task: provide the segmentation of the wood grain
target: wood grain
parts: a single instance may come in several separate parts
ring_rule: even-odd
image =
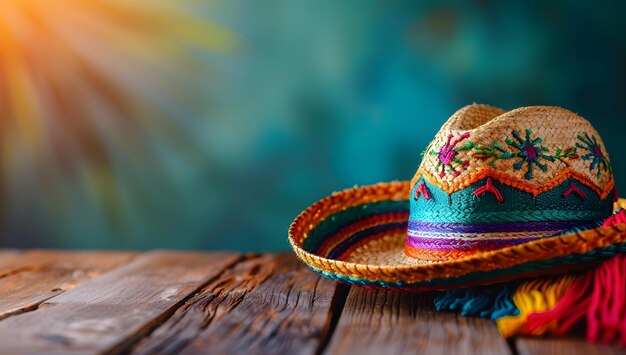
[[[77,287],[41,304],[37,310],[8,318],[0,322],[0,343],[4,353],[84,353],[119,352],[156,327],[191,295],[240,258],[239,254],[229,253],[215,254],[159,252],[140,255],[129,263],[91,280],[81,283]]]
[[[18,249],[4,248],[0,248],[0,261],[4,258],[6,257],[19,255],[23,253],[23,251]]]
[[[546,354],[557,355],[601,355],[626,354],[626,349],[608,345],[596,344],[591,344],[584,341],[582,336],[579,338],[534,338],[524,337],[515,340],[515,345],[520,355],[542,355]]]
[[[291,354],[314,354],[322,343],[329,328],[331,316],[331,304],[336,285],[331,281],[319,277],[291,255],[267,255],[246,260],[226,272],[191,299],[157,330],[141,343],[134,351],[139,354],[160,353],[204,354],[208,352],[217,354],[228,353]]]
[[[132,257],[133,253],[111,252],[74,252],[70,253],[44,252],[28,252],[21,255],[9,265],[8,261],[15,257],[3,258],[5,271],[0,277],[0,319],[34,309],[46,300],[74,287],[81,282],[95,277],[119,265],[129,261]]]
[[[513,353],[522,355],[545,354],[626,354],[626,350],[613,346],[588,344],[581,338],[519,338],[506,342],[498,333],[493,323],[482,319],[461,317],[451,313],[438,313],[432,308],[432,293],[414,294],[367,290],[338,284],[318,276],[290,254],[241,255],[236,253],[194,253],[156,252],[140,254],[120,252],[25,251],[0,249],[0,353],[81,353],[186,354],[207,353],[320,354],[453,353],[502,354]]]
[[[26,271],[30,271],[47,267],[53,265],[61,265],[63,263],[69,267],[73,267],[72,260],[81,259],[80,255],[90,255],[94,257],[105,257],[116,253],[120,255],[131,255],[134,253],[124,252],[107,252],[73,251],[39,250],[30,250],[24,251],[8,249],[4,249],[0,254],[0,277],[4,277],[8,275]],[[90,258],[83,258],[84,261]],[[96,261],[100,263],[103,261]]]
[[[372,290],[354,287],[350,291],[344,308],[326,353],[331,354],[398,354],[409,353],[432,354],[505,354],[511,353],[506,341],[498,332],[494,324],[486,319],[460,317],[451,313],[437,313],[433,307],[432,293],[407,293]]]
[[[12,267],[15,263],[19,263],[21,255],[22,255],[26,252],[14,249],[0,249],[0,277],[10,271]]]
[[[267,279],[274,272],[276,265],[275,255],[265,255],[263,256],[249,256],[224,272],[201,290],[176,311],[168,320],[134,347],[133,354],[174,354],[185,348],[205,330],[211,322],[218,322],[234,308],[241,303],[245,295]]]

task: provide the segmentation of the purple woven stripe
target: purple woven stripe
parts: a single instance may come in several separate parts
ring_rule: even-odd
[[[538,239],[541,237],[533,237],[514,239],[502,239],[496,238],[490,239],[470,240],[450,239],[407,236],[406,243],[412,247],[421,249],[437,251],[445,251],[454,250],[467,251],[477,249],[496,249],[523,243]]]
[[[538,222],[495,223],[474,224],[452,223],[440,223],[417,221],[408,221],[408,227],[409,231],[435,231],[441,233],[492,233],[523,232],[546,231],[559,231],[572,229],[582,225],[590,224],[585,221],[560,221]]]

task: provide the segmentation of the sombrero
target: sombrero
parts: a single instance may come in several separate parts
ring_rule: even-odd
[[[310,206],[297,217],[289,229],[289,240],[297,256],[319,274],[345,283],[370,287],[401,290],[442,290],[495,283],[545,275],[555,275],[589,268],[599,261],[626,251],[626,225],[618,223],[603,224],[620,204],[614,184],[613,171],[606,148],[598,133],[588,121],[571,111],[557,107],[525,107],[506,112],[498,108],[474,104],[462,108],[450,117],[423,154],[421,163],[412,181],[392,182],[354,188],[335,193]]]

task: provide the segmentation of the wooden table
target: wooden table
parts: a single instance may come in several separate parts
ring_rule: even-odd
[[[508,341],[501,337],[492,322],[482,319],[461,317],[451,313],[436,313],[432,306],[432,293],[411,294],[367,290],[338,284],[318,276],[289,254],[244,255],[237,253],[188,253],[159,251],[143,253],[117,252],[85,252],[0,250],[0,353],[128,353],[137,354],[168,353],[303,354],[336,353],[373,354],[409,353],[441,354],[460,353],[495,354],[609,354],[626,352],[615,347],[590,345],[578,339],[535,339],[521,338]]]

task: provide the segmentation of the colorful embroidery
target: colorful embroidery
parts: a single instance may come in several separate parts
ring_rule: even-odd
[[[580,159],[580,158],[575,147],[570,147],[563,150],[562,148],[557,148],[554,158],[559,160],[566,164],[566,165],[570,166],[570,160],[576,160]]]
[[[547,171],[547,165],[540,162],[540,159],[546,160],[552,162],[556,161],[554,156],[545,153],[549,152],[549,148],[542,145],[543,139],[539,137],[535,138],[531,138],[532,132],[530,129],[525,129],[526,136],[523,140],[515,129],[512,133],[515,140],[508,138],[505,140],[506,144],[518,151],[516,152],[510,152],[503,147],[498,142],[494,142],[489,146],[472,145],[475,151],[474,155],[477,159],[486,160],[491,159],[487,165],[493,166],[496,161],[501,159],[505,159],[521,158],[512,166],[516,170],[521,170],[525,163],[527,166],[527,170],[524,176],[526,180],[531,180],[533,176],[534,165],[538,166],[543,172]],[[560,159],[571,158],[575,155],[575,150],[567,149],[567,152],[559,151]]]
[[[593,135],[590,137],[585,131],[584,136],[578,135],[577,139],[584,143],[584,145],[580,143],[576,143],[576,146],[581,149],[585,150],[589,152],[581,157],[583,160],[587,161],[592,160],[589,168],[590,171],[597,170],[597,175],[595,176],[599,179],[602,171],[609,172],[607,173],[612,174],[612,167],[609,161],[602,152],[601,146],[597,141],[595,136]]]
[[[563,193],[562,197],[564,198],[568,197],[571,193],[574,193],[578,195],[583,201],[587,199],[586,195],[582,190],[575,186],[574,182],[570,181],[569,185],[570,185],[569,189],[568,189]]]
[[[566,231],[594,228],[611,213],[613,206],[610,195],[603,197],[597,196],[583,183],[572,177],[563,180],[539,197],[534,197],[515,186],[506,185],[493,176],[488,176],[450,195],[450,199],[445,199],[446,193],[423,176],[414,187],[415,191],[423,182],[427,187],[434,203],[421,200],[411,201],[405,252],[409,255],[432,261],[439,261],[447,258],[467,256],[477,252],[498,249],[507,246],[527,242],[533,239],[552,237]]]
[[[417,201],[419,198],[421,194],[427,202],[431,197],[428,189],[424,181],[422,181],[420,185],[416,188],[414,197]]]
[[[440,169],[439,176],[443,178],[446,174],[446,169],[456,178],[461,172],[457,168],[462,169],[467,169],[469,163],[468,159],[463,161],[457,158],[458,152],[464,150],[470,150],[473,146],[470,141],[469,143],[462,147],[456,147],[460,142],[470,137],[470,133],[466,132],[452,142],[454,135],[450,134],[445,145],[438,151],[431,151],[430,154],[438,156],[437,169]]]
[[[489,192],[494,194],[498,202],[501,204],[505,201],[503,197],[499,191],[492,183],[492,179],[488,177],[486,185],[475,190],[474,193],[475,196],[479,196],[485,193]]]
[[[512,134],[516,141],[509,138],[505,140],[508,145],[519,150],[514,156],[522,159],[512,165],[515,170],[520,170],[524,164],[527,164],[527,171],[524,176],[528,180],[533,179],[533,173],[534,165],[538,166],[543,172],[547,171],[547,166],[538,160],[542,159],[553,162],[555,161],[554,157],[550,155],[544,154],[544,152],[548,152],[550,149],[542,145],[543,139],[539,137],[532,139],[531,137],[532,131],[529,129],[525,129],[525,139],[521,138],[516,130],[512,131]]]
[[[527,170],[524,176],[527,180],[533,179],[533,172],[535,165],[543,171],[547,171],[547,165],[539,160],[544,160],[554,162],[555,158],[565,162],[571,159],[577,159],[576,148],[558,149],[556,156],[548,155],[549,148],[542,145],[543,139],[539,137],[533,139],[531,129],[525,129],[525,138],[522,138],[516,130],[512,131],[512,135],[514,139],[508,138],[505,141],[507,145],[517,150],[516,152],[511,152],[506,149],[499,143],[495,141],[489,146],[481,146],[470,141],[462,149],[472,149],[476,152],[472,156],[481,160],[489,160],[488,165],[493,167],[496,161],[516,158],[520,159],[512,165],[515,170],[521,170],[524,165],[527,164]],[[440,154],[440,162],[442,162]],[[458,152],[454,151],[455,155]]]
[[[414,177],[411,181],[413,187],[420,179],[424,179],[428,183],[440,189],[449,195],[464,189],[478,182],[490,177],[507,186],[511,186],[530,194],[535,197],[552,189],[570,179],[574,179],[580,184],[592,190],[598,196],[602,199],[609,195],[613,192],[615,186],[613,178],[609,179],[605,184],[600,185],[587,175],[578,171],[572,166],[559,169],[553,173],[550,179],[539,184],[533,181],[524,179],[523,177],[517,177],[506,171],[501,171],[492,167],[487,166],[475,172],[470,176],[459,181],[453,184],[441,181],[426,168],[420,168]]]
[[[471,134],[467,132],[454,139],[454,134],[450,134],[447,138],[447,142],[437,151],[432,149],[429,154],[437,157],[435,164],[435,170],[440,179],[451,173],[454,178],[458,177],[462,171],[467,169],[472,161],[468,157],[479,160],[486,161],[488,166],[494,167],[497,161],[502,160],[517,159],[512,166],[515,171],[526,169],[523,176],[525,180],[532,180],[534,176],[534,171],[537,167],[545,173],[548,169],[546,162],[561,161],[568,167],[572,167],[572,161],[580,159],[591,162],[589,170],[596,173],[596,178],[600,178],[603,172],[612,173],[612,167],[608,159],[604,154],[601,146],[594,135],[585,134],[577,136],[578,140],[584,144],[578,143],[566,148],[556,148],[553,155],[549,153],[551,148],[544,146],[542,137],[533,136],[532,129],[526,129],[524,138],[516,129],[511,132],[512,137],[505,139],[506,145],[496,141],[488,145],[480,145],[468,139],[462,146],[458,145]],[[585,150],[587,154],[580,154],[579,149]]]
[[[596,261],[626,251],[626,233],[623,223],[596,230],[613,210],[614,177],[609,174],[608,155],[598,134],[588,122],[570,111],[547,107],[528,107],[505,114],[500,110],[476,105],[460,111],[446,123],[428,147],[418,170],[410,182],[392,183],[356,188],[337,193],[313,205],[299,215],[289,229],[289,240],[298,256],[323,275],[358,285],[404,289],[435,289],[505,281],[516,278],[573,271],[588,267]]]
[[[482,160],[492,160],[487,164],[492,167],[496,161],[500,159],[511,159],[514,155],[508,152],[502,148],[498,142],[493,142],[491,146],[487,146],[483,147],[478,145],[474,145],[474,150],[477,152],[472,155],[476,158]]]

